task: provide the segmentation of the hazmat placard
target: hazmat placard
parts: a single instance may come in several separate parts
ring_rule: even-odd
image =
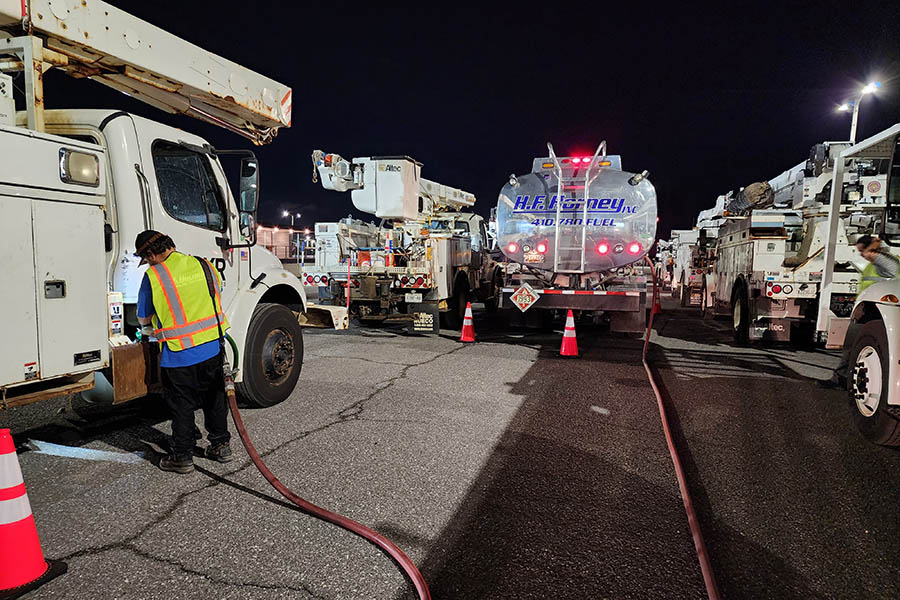
[[[510,300],[523,312],[524,312],[539,300],[537,292],[527,283],[524,283],[512,293]]]

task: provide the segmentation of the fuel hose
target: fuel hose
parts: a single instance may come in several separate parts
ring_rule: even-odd
[[[652,304],[642,352],[642,362],[657,401],[663,430],[671,458],[673,463],[691,534],[709,600],[719,600],[720,597],[699,523],[687,488],[685,476],[671,432],[669,423],[661,393],[647,360],[648,347],[659,296],[658,282],[655,269],[650,258],[646,257],[651,269],[653,280],[653,293]]]
[[[349,518],[327,510],[309,502],[288,489],[270,470],[260,456],[250,438],[237,405],[234,381],[231,369],[226,365],[224,370],[225,374],[225,389],[233,421],[242,442],[253,463],[266,480],[285,498],[308,514],[349,531],[367,540],[388,554],[403,571],[413,584],[420,600],[430,600],[431,596],[426,581],[411,559],[395,544],[383,535]],[[235,364],[239,364],[239,355],[237,346],[232,337],[225,335],[233,350]]]

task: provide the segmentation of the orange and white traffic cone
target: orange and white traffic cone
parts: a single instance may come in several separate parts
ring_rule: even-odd
[[[570,309],[567,314],[564,332],[560,352],[560,356],[578,357],[578,352],[577,343],[574,322],[574,318],[572,310]]]
[[[0,429],[0,567],[0,599],[18,598],[23,594],[66,572],[67,566],[65,562],[44,560],[35,523],[26,492],[12,437],[9,429]]]
[[[473,318],[471,304],[469,301],[466,307],[460,339],[459,342],[475,342],[475,338]]]

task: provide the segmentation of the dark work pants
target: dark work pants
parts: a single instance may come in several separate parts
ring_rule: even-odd
[[[208,360],[191,366],[162,368],[162,381],[165,399],[172,415],[172,452],[177,456],[192,456],[195,442],[195,429],[194,412],[198,409],[202,409],[204,414],[204,422],[210,444],[227,442],[231,439],[227,426],[227,408],[225,396],[222,357],[218,355]]]

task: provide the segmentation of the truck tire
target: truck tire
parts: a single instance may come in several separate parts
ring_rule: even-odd
[[[679,290],[680,307],[687,307],[689,302],[690,292],[685,292],[686,285],[684,279],[684,275],[682,275],[682,279],[680,283]]]
[[[743,346],[749,344],[749,330],[750,326],[749,317],[749,303],[746,288],[743,284],[739,284],[732,297],[732,311],[733,317],[734,339],[736,345]]]
[[[244,350],[243,365],[243,381],[237,384],[237,390],[243,399],[253,406],[268,407],[279,403],[286,399],[294,390],[301,371],[303,359],[303,348],[302,331],[295,314],[288,308],[280,304],[260,303],[256,308],[251,318]]]
[[[491,285],[489,291],[490,296],[484,300],[484,305],[487,313],[493,314],[497,312],[499,305],[500,297],[502,293],[502,277],[498,269],[493,274],[491,281]]]
[[[888,446],[900,446],[900,420],[888,411],[887,399],[889,386],[889,368],[890,364],[887,335],[883,322],[879,320],[873,320],[862,325],[850,351],[849,360],[850,378],[849,393],[851,401],[854,421],[861,434],[870,441],[876,444]]]
[[[469,300],[467,287],[458,282],[454,290],[454,294],[452,298],[448,300],[448,311],[441,313],[442,326],[447,329],[456,330],[461,329],[463,319],[465,312],[466,305]]]
[[[708,291],[705,276],[701,285],[701,315],[703,319],[708,319],[713,317],[714,315],[709,306]]]

